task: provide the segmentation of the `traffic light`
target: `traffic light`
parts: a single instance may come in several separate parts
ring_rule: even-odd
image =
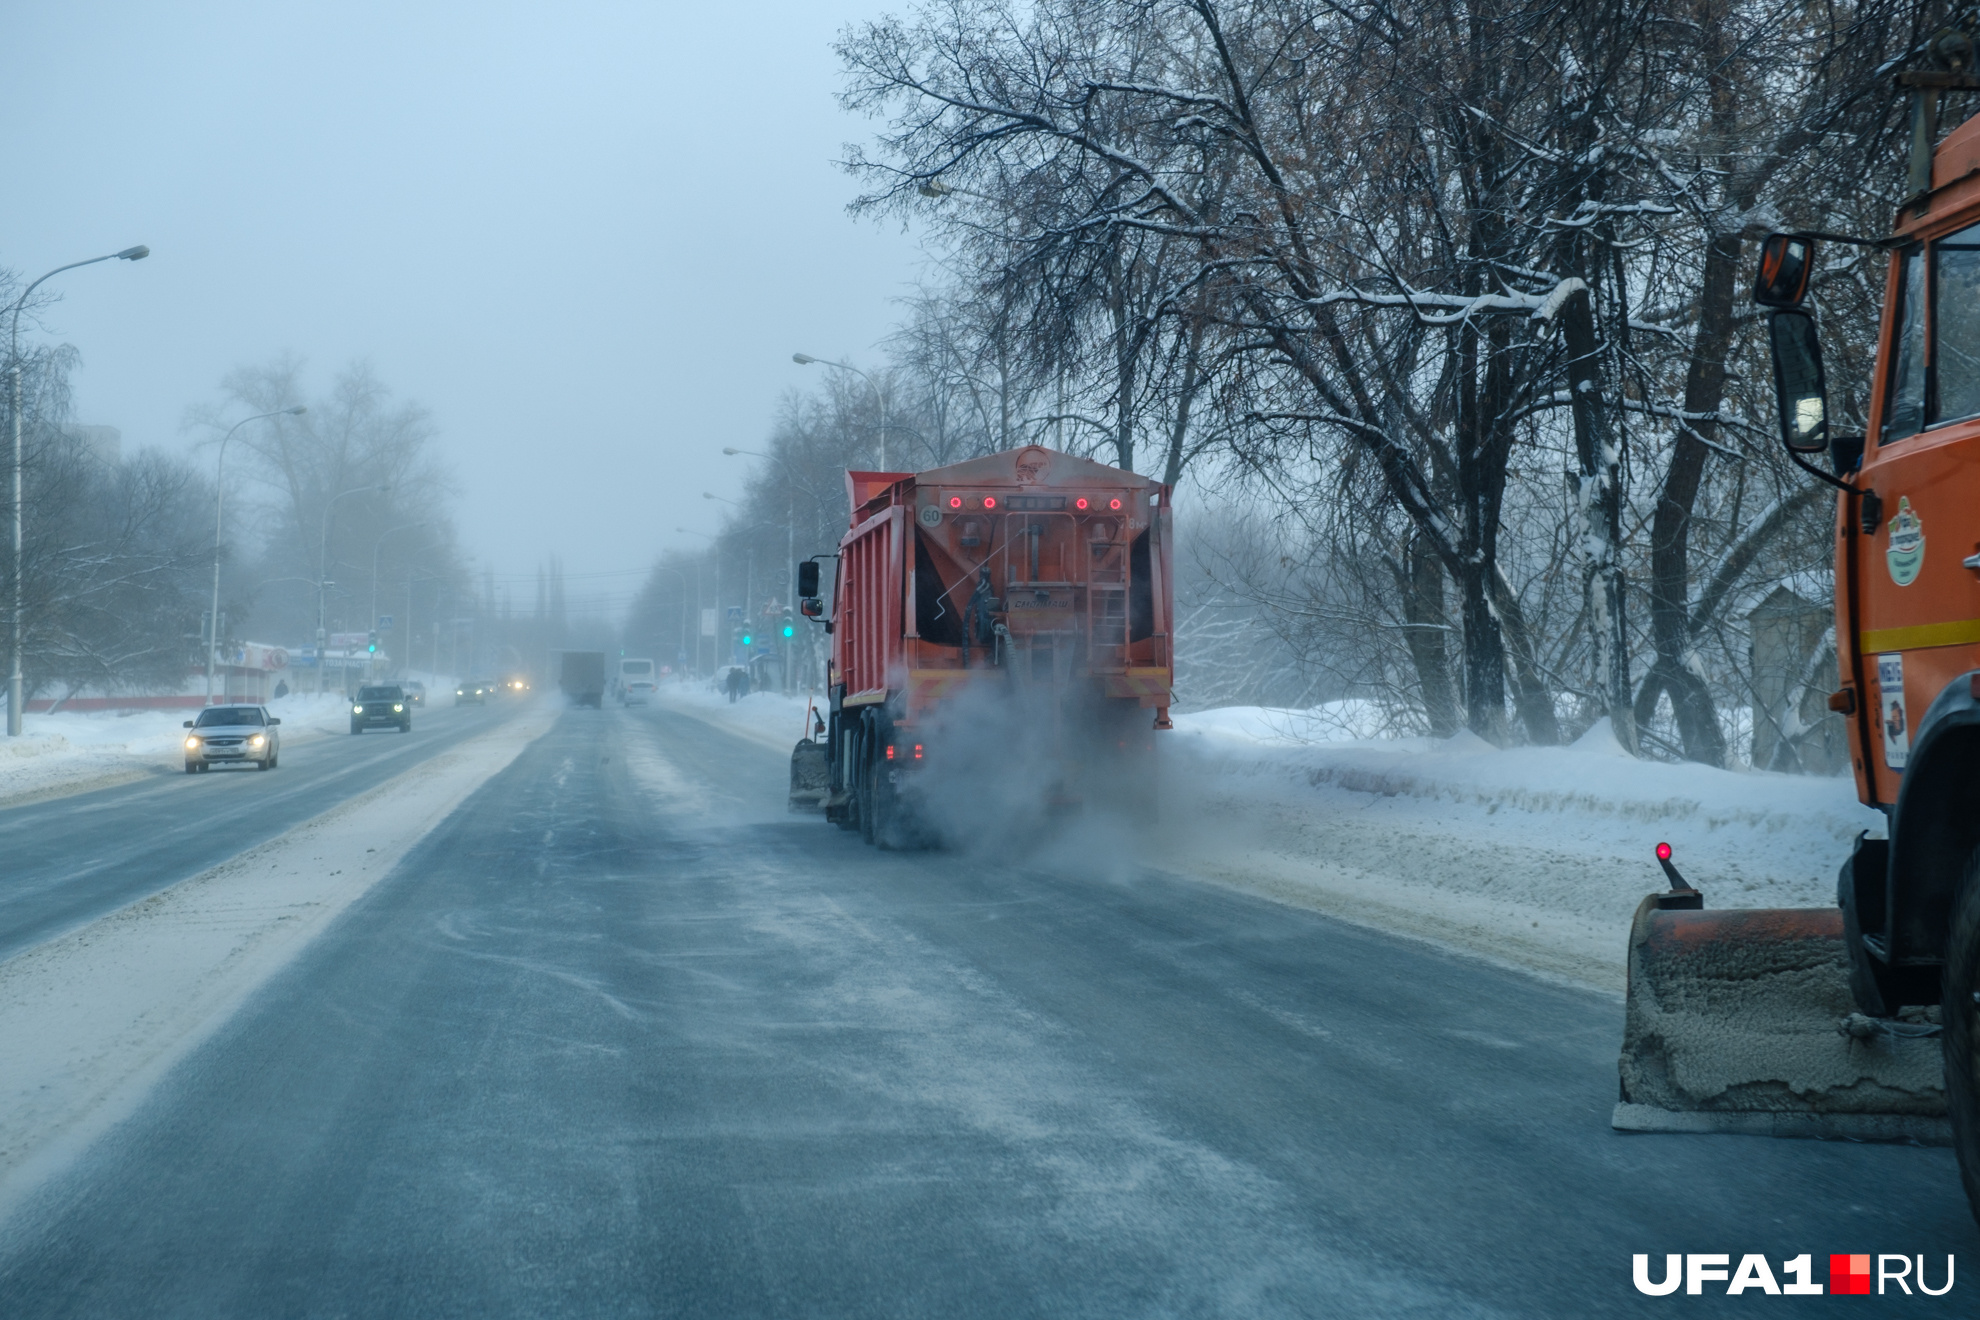
[[[782,636],[787,640],[793,637],[795,632],[794,627],[790,624],[786,623],[782,628]]]
[[[753,643],[753,636],[746,631],[741,638],[741,644],[745,647],[750,647]]]
[[[368,654],[375,654],[378,649],[378,633],[374,630],[368,634],[368,641],[367,650]]]

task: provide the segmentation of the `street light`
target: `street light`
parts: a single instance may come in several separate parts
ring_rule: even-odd
[[[879,463],[881,471],[887,470],[887,439],[888,425],[886,396],[877,381],[866,372],[848,363],[822,359],[801,352],[793,354],[792,359],[798,365],[818,364],[854,373],[865,379],[874,391],[878,404],[880,416],[880,448]]]
[[[413,659],[413,591],[415,568],[409,562],[407,585],[407,601],[404,619],[404,631],[407,663]],[[414,560],[428,551],[445,547],[449,543],[442,541],[419,547],[409,553],[409,559]],[[434,671],[437,671],[437,622],[433,650]],[[437,582],[445,579],[429,579]],[[436,600],[436,615],[438,612],[438,604]]]
[[[319,607],[316,642],[317,648],[318,694],[324,690],[326,665],[324,653],[327,636],[325,629],[325,599],[327,568],[327,527],[331,511],[337,502],[351,495],[369,492],[384,493],[391,489],[388,483],[355,488],[342,492],[327,501],[322,515],[320,531],[318,588]]]
[[[228,430],[221,441],[216,467],[216,530],[214,550],[214,572],[212,605],[207,662],[207,686],[205,704],[212,705],[217,651],[219,640],[220,594],[224,488],[224,458],[227,444],[235,432],[250,422],[283,415],[300,416],[306,412],[306,406],[298,405],[290,408],[274,410],[243,419]]]
[[[11,664],[8,694],[7,734],[11,737],[21,735],[24,699],[23,662],[23,576],[24,516],[21,372],[18,350],[18,322],[26,300],[41,283],[65,271],[114,259],[137,261],[149,256],[149,247],[138,245],[121,251],[61,266],[44,274],[28,285],[11,309],[9,361],[12,444],[12,520],[13,578],[11,634]]]
[[[656,563],[655,571],[670,573],[680,579],[683,596],[681,610],[681,634],[680,656],[684,661],[689,639],[687,594],[688,588],[686,575],[681,571]],[[696,662],[698,668],[698,644]]]
[[[380,548],[384,539],[397,532],[427,526],[425,519],[412,523],[404,524],[390,528],[379,534],[374,543],[369,631],[375,632],[377,625],[377,591],[378,559]],[[367,682],[371,675],[370,665],[371,661],[367,659]]]
[[[720,592],[721,561],[719,552],[713,555],[715,571],[714,576],[714,594],[716,601],[715,607],[719,617],[722,607]],[[712,546],[719,545],[718,538],[710,534],[677,526],[676,533],[700,537],[710,541]],[[696,595],[698,609],[700,598],[699,576],[701,560],[697,558],[697,580]],[[697,637],[696,648],[696,665],[698,670],[699,662],[699,641]],[[711,648],[716,644],[711,633]],[[715,652],[719,658],[719,649]]]
[[[787,586],[785,600],[789,609],[795,610],[794,572],[795,516],[795,478],[787,461],[780,456],[734,447],[724,447],[722,453],[727,456],[754,456],[778,463],[784,470],[787,488]],[[789,638],[784,640],[784,687],[787,694],[794,690]]]

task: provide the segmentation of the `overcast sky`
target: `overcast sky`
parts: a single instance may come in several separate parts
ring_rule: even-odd
[[[292,350],[308,358],[314,389],[352,358],[367,357],[394,390],[429,406],[464,494],[459,509],[467,549],[503,574],[528,575],[553,552],[573,575],[641,569],[686,526],[713,529],[718,508],[701,491],[733,494],[740,474],[719,449],[761,439],[782,391],[817,379],[789,361],[794,349],[869,363],[923,264],[912,237],[844,215],[854,185],[831,162],[872,127],[838,111],[832,39],[846,23],[901,6],[846,0],[741,5],[544,3],[64,4],[11,6],[5,52],[8,177],[0,193],[0,262],[30,277],[71,260],[145,242],[153,257],[64,274],[46,331],[81,350],[77,420],[121,427],[126,447],[190,445],[180,428],[186,405],[211,398],[229,368]],[[637,579],[593,579],[623,597]]]

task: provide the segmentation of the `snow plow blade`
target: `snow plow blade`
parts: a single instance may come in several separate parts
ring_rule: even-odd
[[[1850,991],[1841,912],[1836,909],[1703,909],[1703,896],[1685,884],[1659,850],[1675,888],[1644,898],[1630,930],[1625,1028],[1620,1061],[1621,1098],[1611,1120],[1620,1131],[1708,1133],[1951,1144],[1935,1012],[1905,1020],[1873,1019],[1859,1013]]]
[[[787,809],[791,812],[822,812],[829,791],[829,764],[826,744],[806,738],[795,745],[791,760],[790,785]]]

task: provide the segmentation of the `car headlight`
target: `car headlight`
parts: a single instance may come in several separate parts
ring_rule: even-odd
[[[201,746],[201,742],[199,738],[195,736],[188,736],[185,741],[185,747],[190,750],[196,750]]]
[[[255,747],[261,746],[265,740],[263,735],[253,735],[249,740],[249,745]]]
[[[353,710],[353,714],[357,714],[361,715],[363,712],[363,707],[360,705],[354,705]]]
[[[394,703],[393,710],[395,713],[402,712],[404,708],[402,704]]]

